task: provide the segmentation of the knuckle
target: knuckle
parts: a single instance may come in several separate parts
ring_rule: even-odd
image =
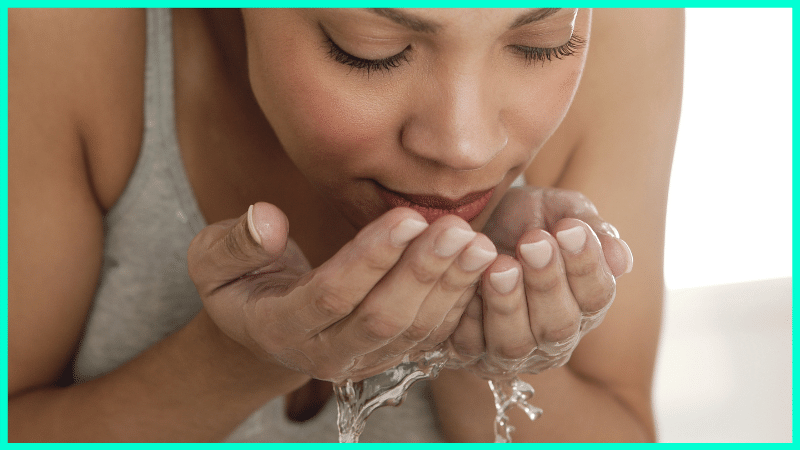
[[[431,333],[433,327],[428,326],[425,324],[418,321],[414,321],[411,325],[406,328],[402,333],[403,338],[409,341],[414,342],[421,342],[425,340]]]
[[[588,277],[595,276],[598,272],[600,265],[598,260],[589,260],[587,261],[579,261],[574,264],[566,264],[566,272],[568,276],[579,278],[583,278]]]
[[[431,349],[443,342],[447,339],[450,334],[454,331],[455,327],[455,323],[444,323],[443,325],[432,330],[428,335],[422,342],[427,349]]]
[[[221,240],[220,244],[228,255],[233,259],[240,262],[248,262],[250,258],[246,250],[251,245],[245,238],[245,233],[237,232],[239,230],[234,230],[234,231],[226,233]],[[248,234],[248,239],[250,239]]]
[[[455,275],[449,271],[447,271],[440,277],[438,282],[440,290],[446,293],[456,293],[464,291],[469,285],[469,279],[465,283],[464,277],[460,277]]]
[[[439,278],[440,274],[436,272],[424,262],[418,259],[414,259],[408,263],[407,267],[417,282],[423,285],[430,285],[436,282]]]
[[[483,319],[483,300],[481,296],[475,295],[469,301],[466,307],[462,316],[462,320],[470,320],[474,322],[481,323]]]
[[[585,298],[579,299],[582,311],[589,313],[599,311],[603,309],[612,302],[615,296],[615,287],[613,283],[609,284],[603,283],[594,287]]]
[[[487,309],[489,313],[504,316],[510,316],[518,314],[527,314],[526,305],[522,299],[514,296],[508,296],[495,299],[484,299]]]
[[[387,272],[395,265],[396,260],[388,255],[386,253],[382,247],[378,246],[370,246],[365,249],[360,249],[361,257],[365,266],[369,269],[379,272]]]
[[[533,277],[529,277],[526,284],[530,290],[536,293],[545,293],[555,291],[560,286],[561,282],[560,275],[556,272],[543,274]]]
[[[436,327],[434,331],[431,332],[431,336],[437,336],[443,333],[447,335],[451,334],[455,329],[459,323],[463,315],[465,315],[465,309],[452,309],[446,314],[444,319],[440,325]]]
[[[529,355],[533,351],[535,344],[532,339],[526,339],[522,341],[514,343],[507,343],[497,346],[495,350],[496,357],[500,359],[511,360],[515,360],[523,358]]]
[[[325,317],[330,317],[335,318],[344,317],[352,311],[354,307],[354,303],[350,300],[350,296],[335,284],[329,281],[322,281],[317,286],[314,304],[318,311]]]
[[[408,328],[408,324],[398,317],[394,317],[384,314],[372,314],[365,318],[363,326],[363,331],[366,338],[371,341],[377,342],[381,342],[389,340],[401,334]]]
[[[578,333],[580,325],[580,317],[572,317],[562,322],[551,324],[543,329],[539,339],[542,345],[545,345],[549,343],[555,343],[569,340]]]

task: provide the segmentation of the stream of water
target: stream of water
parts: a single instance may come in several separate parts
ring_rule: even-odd
[[[410,386],[418,380],[435,378],[443,367],[458,368],[460,364],[453,363],[446,349],[438,348],[424,354],[419,360],[406,362],[375,376],[356,382],[349,380],[334,386],[338,409],[339,443],[356,443],[364,429],[368,417],[376,409],[382,406],[397,406],[402,402]],[[511,442],[512,428],[507,413],[513,406],[523,410],[531,420],[535,420],[543,411],[528,402],[534,393],[533,387],[513,374],[488,381],[489,387],[493,393],[496,411],[494,427],[495,442]]]

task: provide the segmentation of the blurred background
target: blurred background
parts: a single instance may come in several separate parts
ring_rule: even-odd
[[[792,442],[792,9],[688,9],[686,13],[686,50],[683,106],[671,182],[667,221],[665,272],[667,291],[664,322],[655,382],[655,405],[661,442]]]

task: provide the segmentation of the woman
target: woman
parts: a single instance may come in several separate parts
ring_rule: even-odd
[[[378,410],[361,439],[492,441],[493,404],[484,380],[515,365],[536,390],[533,402],[546,413],[534,423],[512,415],[515,441],[655,440],[650,392],[661,308],[664,219],[669,172],[680,106],[683,18],[679,10],[317,10],[36,10],[11,10],[9,17],[9,436],[11,440],[105,441],[336,440],[330,381],[371,376],[443,342],[463,368],[448,370],[413,392],[402,407]],[[599,216],[598,210],[624,234],[623,242]],[[520,175],[531,188],[510,189]],[[636,251],[637,269],[629,274],[633,260],[626,242]]]

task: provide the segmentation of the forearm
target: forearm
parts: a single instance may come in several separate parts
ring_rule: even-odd
[[[595,384],[579,377],[566,367],[546,371],[538,375],[522,377],[536,389],[531,404],[544,409],[544,414],[532,423],[520,409],[513,408],[509,415],[514,431],[511,436],[514,442],[645,442],[655,440],[652,417],[649,411],[634,411],[625,399],[632,395],[639,395],[638,391],[621,392]],[[465,371],[444,371],[432,384],[433,394],[439,416],[446,438],[451,441],[462,442],[491,442],[495,439],[493,429],[495,410],[492,395],[487,382]]]
[[[223,438],[256,409],[271,399],[295,389],[308,380],[307,376],[260,362],[248,351],[222,336],[203,311],[187,326],[149,349],[138,357],[107,375],[85,383],[64,388],[45,387],[20,393],[9,397],[9,441],[59,441],[63,442],[118,441],[217,441]]]

